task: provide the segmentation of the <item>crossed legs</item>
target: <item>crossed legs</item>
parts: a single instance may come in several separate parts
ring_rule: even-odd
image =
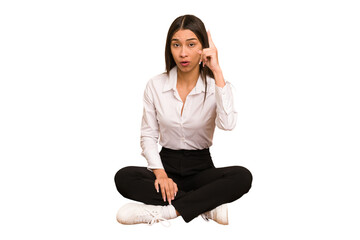
[[[212,168],[204,170],[194,175],[185,177],[175,176],[168,176],[177,183],[179,190],[175,199],[171,202],[175,208],[187,223],[196,217],[203,213],[211,210],[225,203],[229,203],[235,201],[248,192],[251,187],[252,177],[250,171],[243,167],[236,166],[221,168]],[[161,194],[157,192],[154,186],[155,175],[145,167],[126,167],[119,170],[115,176],[115,182],[118,192],[126,198],[152,205],[159,205],[164,206],[168,204],[162,198]]]

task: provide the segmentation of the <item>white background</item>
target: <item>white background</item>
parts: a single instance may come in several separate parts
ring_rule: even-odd
[[[14,1],[0,2],[0,192],[1,239],[196,239],[192,237],[207,239],[353,239],[359,239],[360,210],[359,205],[360,111],[360,9],[355,1],[322,1],[318,0],[286,1],[83,1]],[[187,225],[181,218],[173,220],[171,228],[164,228],[160,224],[150,227],[145,225],[125,226],[116,223],[115,216],[118,208],[129,201],[118,194],[112,179],[118,169],[128,165],[146,166],[139,144],[143,89],[149,79],[165,70],[164,57],[165,38],[170,25],[176,17],[189,13],[200,17],[208,28],[219,51],[219,60],[226,79],[235,86],[235,102],[239,117],[236,129],[230,133],[216,129],[212,154],[216,166],[242,165],[250,169],[254,176],[253,189],[241,199],[229,205],[230,225],[224,227],[198,218]]]

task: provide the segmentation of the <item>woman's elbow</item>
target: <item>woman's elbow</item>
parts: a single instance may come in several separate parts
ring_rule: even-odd
[[[231,131],[235,128],[236,124],[235,122],[234,124],[228,125],[224,125],[221,127],[219,128],[225,131]]]
[[[237,119],[236,116],[235,117],[222,119],[218,119],[218,121],[216,123],[217,127],[222,130],[226,131],[230,131],[234,129],[236,126]]]

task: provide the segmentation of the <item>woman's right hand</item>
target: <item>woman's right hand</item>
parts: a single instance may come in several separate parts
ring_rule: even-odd
[[[159,186],[161,191],[161,192],[164,202],[166,202],[166,198],[171,206],[171,201],[174,200],[175,197],[178,191],[177,185],[170,177],[169,179],[164,169],[153,169],[154,175],[155,173],[156,179],[154,184],[156,189],[158,193],[159,191]]]

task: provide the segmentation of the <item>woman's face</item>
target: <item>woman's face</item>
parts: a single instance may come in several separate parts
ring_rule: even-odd
[[[195,69],[199,67],[200,55],[198,51],[202,49],[202,46],[200,42],[197,37],[191,30],[186,29],[184,30],[180,30],[176,32],[173,36],[171,40],[171,52],[177,66],[180,71],[186,72],[190,72]]]

